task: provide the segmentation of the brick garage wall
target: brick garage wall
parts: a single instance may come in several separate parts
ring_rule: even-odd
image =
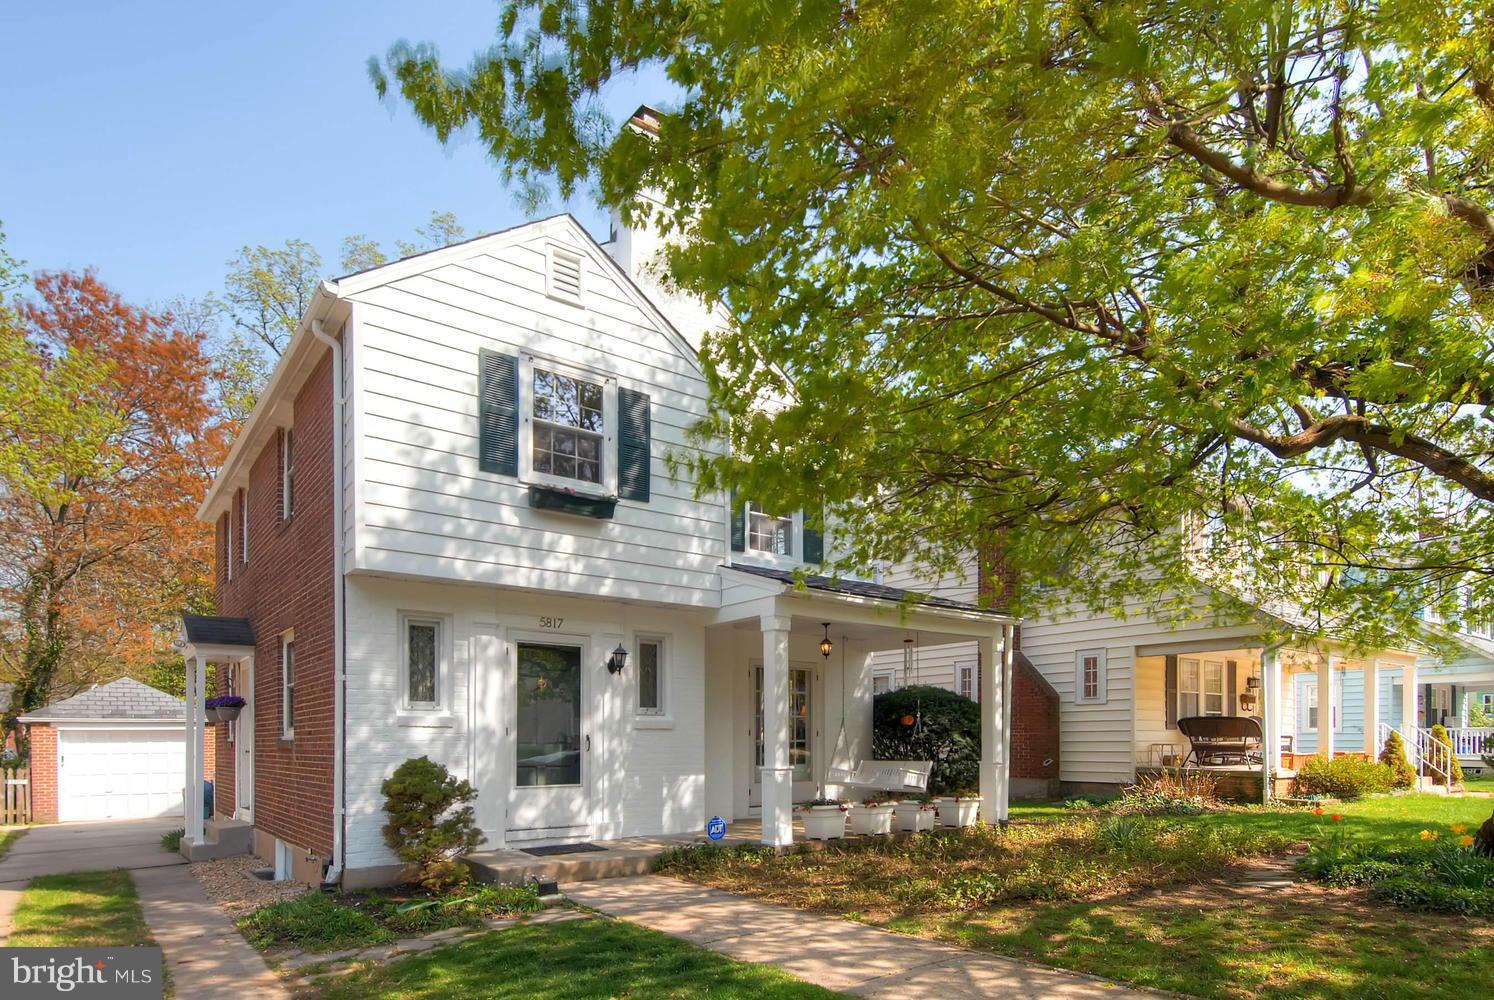
[[[1013,671],[1012,754],[1011,770],[1014,795],[1052,797],[1059,792],[1060,704],[1058,693],[1021,653],[1021,629],[1019,625],[1014,631],[1015,662]],[[983,552],[980,560],[979,587],[982,600],[996,606],[1006,606],[1018,588],[1016,574],[1001,556],[999,549],[992,548]]]
[[[294,517],[282,519],[281,456],[285,438],[277,432],[252,461],[246,493],[234,499],[233,513],[218,519],[217,613],[250,619],[256,638],[252,702],[254,718],[254,821],[257,830],[315,854],[323,864],[331,857],[333,817],[333,604],[334,590],[332,512],[332,356],[326,352],[294,400]],[[281,739],[281,637],[293,629],[295,642],[294,739]],[[214,810],[221,816],[233,812],[234,758],[225,726],[217,726],[217,787],[223,790]],[[235,529],[233,580],[226,573],[225,533],[230,515],[236,530],[242,524],[240,503],[249,505],[249,563],[243,564],[241,542]],[[219,667],[216,688],[226,694],[227,671]]]
[[[56,822],[58,818],[57,731],[50,725],[38,723],[29,726],[30,751],[29,772],[31,803],[33,822],[42,823]]]

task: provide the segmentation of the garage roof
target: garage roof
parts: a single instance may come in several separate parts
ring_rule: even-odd
[[[130,678],[120,678],[22,716],[18,721],[25,723],[95,720],[144,721],[185,721],[185,706],[182,700]]]

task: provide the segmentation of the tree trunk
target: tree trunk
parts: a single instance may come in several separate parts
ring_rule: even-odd
[[[1494,813],[1482,825],[1476,833],[1474,837],[1473,851],[1478,854],[1489,857],[1494,857]]]
[[[62,659],[66,641],[59,596],[54,585],[55,575],[49,565],[36,573],[29,582],[22,601],[21,614],[25,639],[21,672],[13,688],[10,703],[0,720],[0,746],[4,743],[5,736],[14,734],[16,749],[23,755],[29,754],[29,739],[25,728],[16,723],[19,717],[47,704],[53,693],[53,687]]]

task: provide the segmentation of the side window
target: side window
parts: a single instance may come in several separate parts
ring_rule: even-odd
[[[286,428],[283,432],[281,459],[282,497],[282,518],[288,520],[294,515],[294,447],[293,428]]]
[[[656,637],[639,637],[637,645],[637,654],[638,699],[637,710],[640,715],[662,715],[666,713],[665,688],[666,653],[664,638]]]
[[[894,675],[890,672],[881,672],[873,675],[872,682],[873,696],[889,692],[893,689],[893,683]]]
[[[242,564],[247,566],[249,562],[249,521],[248,490],[240,490],[240,550]]]
[[[229,582],[233,579],[234,559],[234,547],[233,543],[234,521],[231,503],[230,510],[224,517],[225,535],[225,563],[226,577]]]
[[[282,638],[281,661],[282,710],[281,731],[283,739],[291,739],[294,735],[294,696],[295,674],[295,643],[293,633],[286,633]]]
[[[418,710],[437,710],[442,704],[444,649],[443,623],[439,618],[408,615],[402,617],[403,665],[403,703],[406,708]]]
[[[1076,656],[1075,703],[1104,703],[1106,699],[1106,652],[1103,648],[1077,651]]]
[[[780,516],[770,514],[750,502],[746,507],[747,529],[746,547],[748,551],[776,556],[793,557],[794,519],[792,515]]]
[[[956,677],[958,693],[969,700],[978,701],[979,695],[976,679],[976,664],[965,662],[956,665]]]

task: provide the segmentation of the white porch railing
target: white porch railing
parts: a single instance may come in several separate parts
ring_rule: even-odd
[[[1436,784],[1448,785],[1452,764],[1452,749],[1446,744],[1432,738],[1430,730],[1413,726],[1400,730],[1409,760],[1418,775],[1430,777]],[[1389,734],[1395,728],[1385,723],[1379,723],[1377,727],[1377,749],[1382,748]]]
[[[1485,755],[1494,756],[1494,727],[1482,727],[1480,728],[1449,728],[1448,733],[1454,752],[1458,757],[1478,759]]]

